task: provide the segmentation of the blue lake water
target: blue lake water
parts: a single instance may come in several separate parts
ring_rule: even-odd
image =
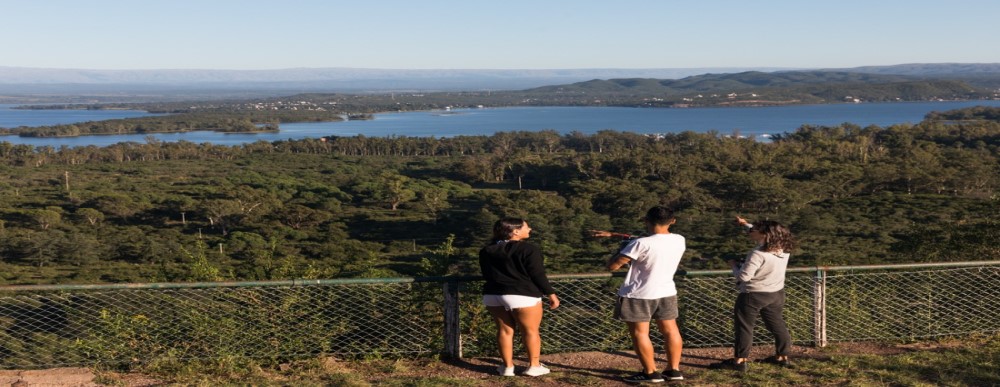
[[[950,110],[979,105],[1000,107],[1000,101],[948,101],[944,102],[917,102],[810,105],[768,107],[692,108],[688,109],[596,107],[529,107],[466,109],[375,114],[375,120],[334,122],[282,124],[278,133],[228,134],[206,131],[150,135],[162,141],[183,141],[232,145],[261,141],[272,141],[330,136],[351,136],[361,134],[372,137],[395,136],[422,137],[426,136],[445,137],[464,135],[489,135],[499,131],[525,131],[554,130],[560,133],[580,132],[589,134],[602,130],[630,131],[640,133],[707,132],[714,131],[722,134],[767,135],[790,132],[803,125],[836,125],[847,122],[863,126],[872,125],[884,126],[920,122],[928,112]],[[37,126],[149,115],[143,112],[129,111],[82,111],[10,110],[11,105],[0,105],[0,127]],[[146,134],[108,135],[65,138],[24,138],[13,136],[0,136],[0,141],[39,146],[103,146],[125,141],[145,142]]]
[[[35,127],[40,126],[70,124],[89,121],[141,117],[152,115],[144,111],[132,110],[20,110],[12,108],[21,105],[9,104],[0,104],[0,128],[15,128],[21,126]]]

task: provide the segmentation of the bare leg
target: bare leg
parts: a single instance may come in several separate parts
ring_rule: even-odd
[[[497,326],[497,339],[498,347],[502,360],[507,368],[514,366],[513,359],[513,339],[516,325],[512,312],[507,310],[501,306],[488,306],[487,308],[494,319]]]
[[[649,337],[649,322],[626,322],[633,342],[634,349],[640,361],[645,373],[649,374],[656,371],[655,360],[655,354],[653,346]]]
[[[664,345],[670,369],[679,370],[681,360],[683,341],[675,320],[657,320],[658,326],[665,339]]]
[[[529,367],[536,367],[540,365],[541,340],[539,331],[543,313],[542,303],[540,302],[534,306],[526,308],[517,308],[512,311],[514,316],[521,328],[524,342],[527,352],[529,363]]]

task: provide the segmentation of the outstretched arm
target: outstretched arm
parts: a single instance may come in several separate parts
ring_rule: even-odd
[[[619,254],[609,259],[606,266],[609,271],[614,271],[619,269],[629,264],[633,259],[627,256]]]
[[[630,238],[633,236],[629,234],[611,232],[602,230],[588,230],[591,237],[603,238],[606,237],[613,237]]]
[[[748,233],[753,230],[754,226],[753,227],[753,223],[748,222],[747,220],[741,217],[737,216],[735,220],[737,224],[743,227],[744,231]]]

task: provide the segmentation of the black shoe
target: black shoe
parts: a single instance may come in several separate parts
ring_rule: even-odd
[[[662,374],[663,376],[666,380],[675,381],[679,381],[684,379],[682,372],[679,370],[667,370]]]
[[[733,370],[741,372],[747,372],[748,368],[748,365],[746,361],[740,363],[736,363],[735,359],[729,359],[724,361],[710,364],[709,367],[711,369],[724,369]]]
[[[654,372],[650,374],[646,374],[642,372],[636,374],[628,377],[623,378],[624,381],[630,383],[661,383],[665,381],[662,375],[658,372]]]
[[[762,360],[763,362],[779,366],[785,368],[792,368],[790,360],[787,356],[782,360],[778,360],[777,356],[772,356]]]

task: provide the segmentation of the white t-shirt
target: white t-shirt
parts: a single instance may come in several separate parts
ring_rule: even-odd
[[[637,299],[655,299],[677,295],[677,291],[673,279],[675,273],[686,248],[684,236],[676,234],[656,234],[634,240],[622,249],[619,253],[632,259],[631,263],[623,284],[618,292],[618,296]]]

